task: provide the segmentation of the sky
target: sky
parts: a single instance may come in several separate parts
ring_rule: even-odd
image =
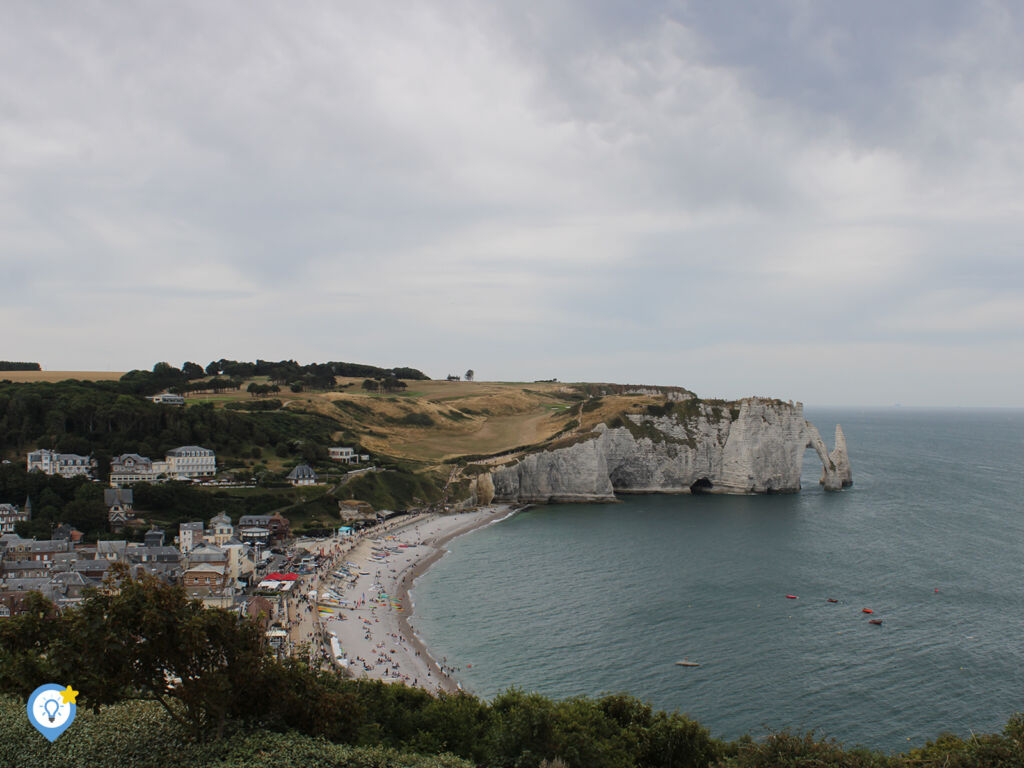
[[[844,3],[626,0],[426,0],[418,3],[240,2],[7,1],[0,37],[0,359],[37,361],[50,370],[119,370],[220,359],[336,360],[417,367],[436,378],[473,368],[479,379],[589,381],[680,385],[707,397],[773,396],[813,405],[1024,406],[1024,8],[1016,3],[921,0]]]

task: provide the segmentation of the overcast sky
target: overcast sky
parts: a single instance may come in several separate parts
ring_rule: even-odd
[[[275,2],[46,2],[7,0],[0,27],[0,359],[40,361],[48,369],[116,370],[211,358],[337,360],[419,367],[435,378],[474,367],[481,379],[559,379],[683,385],[705,396],[771,395],[815,405],[1024,405],[1024,19],[1019,4],[979,2],[671,2],[632,0],[383,3]]]

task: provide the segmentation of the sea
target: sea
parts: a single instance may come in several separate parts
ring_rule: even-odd
[[[949,731],[962,736],[1000,731],[1013,712],[1024,711],[1024,411],[885,409],[806,409],[829,444],[835,423],[842,423],[853,468],[854,487],[835,494],[819,489],[820,463],[811,449],[805,454],[801,493],[769,496],[623,495],[617,503],[536,506],[452,541],[447,555],[416,582],[413,625],[436,657],[454,667],[464,688],[489,700],[512,686],[558,698],[626,691],[661,710],[686,712],[720,738],[761,737],[783,728],[889,752],[906,751]],[[697,661],[699,668],[675,665],[679,660]]]

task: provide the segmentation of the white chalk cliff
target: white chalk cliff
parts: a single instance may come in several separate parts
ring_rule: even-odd
[[[841,427],[836,427],[835,446],[830,453],[815,426],[803,418],[803,405],[759,398],[748,398],[732,404],[712,404],[698,401],[682,406],[667,406],[665,416],[629,414],[608,425],[599,423],[590,433],[576,437],[566,446],[539,450],[492,471],[494,501],[507,502],[599,501],[613,499],[616,492],[682,493],[697,492],[742,494],[798,491],[805,449],[812,446],[824,466],[821,483],[827,491],[839,490],[852,484],[852,474]]]

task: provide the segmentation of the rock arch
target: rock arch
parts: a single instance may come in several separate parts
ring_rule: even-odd
[[[845,436],[840,425],[836,425],[835,436],[835,447],[830,454],[817,428],[810,421],[805,421],[808,438],[805,447],[813,447],[822,463],[823,471],[820,483],[826,491],[837,491],[852,485],[852,472],[846,448]]]

